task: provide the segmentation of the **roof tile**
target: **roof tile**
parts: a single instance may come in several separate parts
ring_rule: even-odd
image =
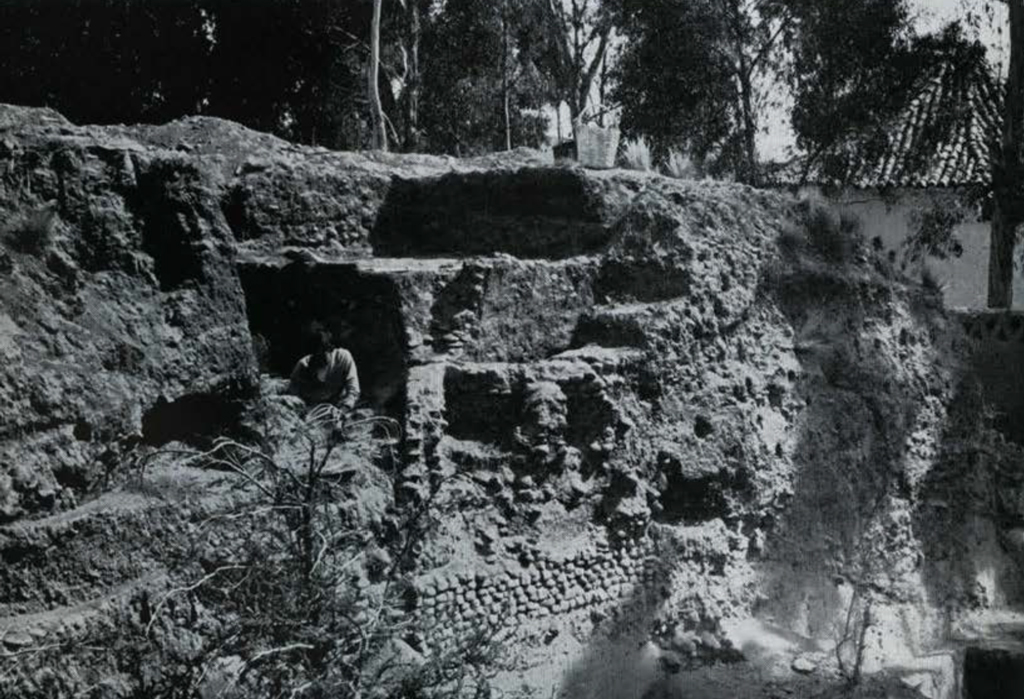
[[[890,186],[903,187],[984,185],[990,182],[990,145],[1000,141],[1002,90],[984,64],[956,71],[947,63],[940,63],[920,78],[918,90],[891,122],[887,147],[877,154],[850,154],[845,180],[859,188]],[[802,162],[796,161],[781,168],[773,179],[780,184],[798,184],[803,168]],[[812,168],[807,181],[819,184],[842,184]],[[841,144],[839,148],[851,151],[850,144]]]

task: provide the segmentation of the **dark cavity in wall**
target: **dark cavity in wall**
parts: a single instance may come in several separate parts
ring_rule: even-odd
[[[239,420],[244,406],[243,397],[239,395],[189,394],[172,401],[160,400],[143,415],[142,422],[143,441],[148,445],[161,446],[174,441],[181,441],[204,449],[217,437],[237,432]]]
[[[659,499],[663,510],[656,518],[657,522],[695,524],[709,521],[727,514],[728,508],[723,494],[721,481],[711,476],[688,478],[677,472],[667,475],[667,484]]]
[[[658,460],[661,477],[661,490],[659,500],[661,511],[655,515],[655,521],[671,524],[697,524],[726,516],[730,510],[729,495],[741,495],[746,486],[742,478],[726,469],[713,473],[693,472],[683,465],[677,457],[663,452]]]
[[[216,217],[217,207],[215,203],[208,206],[194,193],[203,186],[196,180],[200,177],[193,167],[173,161],[167,162],[158,161],[140,174],[137,193],[130,201],[131,207],[141,226],[143,250],[154,259],[154,270],[162,290],[169,291],[181,287],[191,280],[203,278],[204,242],[211,237],[211,231],[205,230]]]
[[[619,301],[656,302],[688,296],[692,282],[689,270],[671,261],[649,260],[628,260],[610,259],[603,264],[595,284],[594,295],[600,302]]]
[[[1024,694],[1024,653],[1005,649],[989,649],[975,647],[966,649],[964,665],[964,699],[1017,699]]]
[[[311,350],[304,342],[304,331],[311,323],[318,322],[330,332],[333,343],[350,351],[356,363],[362,389],[362,402],[393,416],[401,415],[404,407],[408,361],[399,292],[394,282],[385,276],[361,271],[353,264],[339,264],[310,266],[294,263],[281,268],[263,265],[246,265],[241,267],[240,276],[245,294],[249,325],[253,336],[260,338],[263,365],[272,375],[288,377],[296,362]]]
[[[487,372],[467,372],[456,366],[451,366],[446,372],[444,386],[445,393],[447,433],[457,439],[469,440],[496,445],[511,449],[513,428],[521,422],[523,395],[521,386],[506,384],[502,378]]]
[[[459,256],[503,252],[526,258],[562,258],[598,250],[609,240],[609,231],[602,218],[600,197],[589,191],[585,179],[570,170],[555,168],[533,168],[512,172],[453,173],[433,178],[411,180],[395,179],[379,214],[370,240],[376,256]]]

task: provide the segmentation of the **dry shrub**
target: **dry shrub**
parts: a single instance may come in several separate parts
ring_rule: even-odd
[[[50,202],[42,207],[16,217],[13,222],[7,226],[3,237],[8,240],[15,249],[28,254],[39,255],[46,251],[52,244],[58,218],[55,202]]]
[[[845,213],[839,215],[824,206],[816,206],[811,208],[805,221],[809,245],[812,251],[827,261],[836,264],[844,264],[852,262],[864,246],[860,222],[855,216]]]
[[[625,169],[647,172],[653,170],[653,164],[651,150],[645,139],[641,137],[625,141],[620,159],[620,165]]]
[[[921,283],[923,288],[930,292],[939,294],[943,293],[945,287],[945,283],[939,279],[935,270],[927,264],[923,266],[921,273]]]
[[[447,647],[423,648],[408,606],[416,594],[412,581],[417,547],[431,528],[436,514],[434,500],[442,484],[434,484],[422,501],[400,509],[394,501],[396,457],[390,451],[400,438],[397,422],[381,417],[350,419],[330,405],[312,409],[283,440],[264,434],[263,447],[222,438],[209,450],[192,456],[197,464],[232,474],[238,488],[248,494],[237,511],[215,517],[223,526],[207,527],[197,543],[204,574],[159,600],[145,634],[165,619],[176,598],[191,597],[226,620],[226,637],[211,644],[209,654],[200,660],[204,668],[218,667],[244,658],[218,682],[220,695],[226,697],[438,697],[485,693],[498,650],[492,627],[479,628]]]
[[[676,149],[671,149],[668,154],[661,168],[662,174],[677,179],[689,179],[691,180],[700,178],[699,171],[696,165],[688,155]]]
[[[780,234],[778,241],[780,249],[789,256],[805,253],[820,258],[833,265],[844,265],[856,261],[859,257],[866,256],[867,251],[859,219],[851,214],[844,213],[840,214],[821,204],[804,201],[799,204],[799,225],[789,227]]]

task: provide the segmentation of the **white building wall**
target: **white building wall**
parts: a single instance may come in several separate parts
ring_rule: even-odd
[[[827,200],[840,211],[856,215],[861,221],[863,233],[868,240],[879,236],[886,250],[895,251],[897,262],[903,259],[903,244],[911,232],[914,212],[930,209],[944,197],[953,196],[948,190],[904,189],[886,193],[885,198],[876,190],[848,190]],[[990,239],[990,222],[975,220],[959,224],[953,232],[963,247],[963,255],[944,260],[929,256],[925,262],[943,286],[947,308],[981,309],[986,307],[988,262]],[[1021,268],[1021,250],[1019,245],[1014,261],[1013,308],[1024,308],[1024,275]],[[817,189],[806,189],[801,192],[801,197],[824,198]],[[907,268],[907,273],[917,279],[920,275],[920,269]]]

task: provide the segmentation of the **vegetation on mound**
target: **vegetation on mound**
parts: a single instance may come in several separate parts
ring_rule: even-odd
[[[49,249],[53,241],[58,219],[56,207],[56,202],[51,202],[44,206],[17,216],[13,220],[3,227],[0,237],[9,243],[15,249],[26,254],[40,255]]]
[[[154,450],[139,461],[139,487],[146,488],[146,464],[155,457],[170,457],[194,466],[221,471],[233,477],[236,505],[207,517],[193,529],[192,558],[170,576],[174,586],[160,593],[143,592],[127,608],[113,608],[101,628],[92,628],[87,646],[72,641],[56,642],[1,656],[0,685],[22,696],[235,697],[405,697],[484,696],[499,650],[492,631],[482,627],[444,648],[430,648],[409,612],[418,594],[412,583],[420,542],[437,522],[437,482],[420,503],[399,509],[394,504],[396,457],[389,451],[398,441],[398,424],[389,418],[373,417],[346,421],[333,406],[319,406],[300,420],[276,407],[264,407],[264,431],[250,443],[221,437],[207,452]],[[65,653],[92,659],[88,671],[56,672]]]

